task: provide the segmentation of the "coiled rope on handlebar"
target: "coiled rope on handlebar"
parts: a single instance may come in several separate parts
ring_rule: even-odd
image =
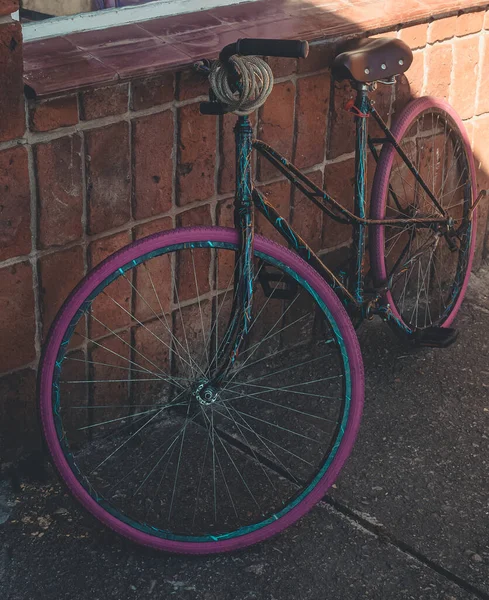
[[[218,60],[213,63],[209,76],[209,82],[216,99],[227,106],[229,111],[241,116],[250,114],[263,105],[273,89],[273,74],[269,65],[261,58],[254,56],[236,56],[229,57],[229,62],[239,76],[239,84],[233,83],[233,77],[230,71],[229,65],[225,64]]]

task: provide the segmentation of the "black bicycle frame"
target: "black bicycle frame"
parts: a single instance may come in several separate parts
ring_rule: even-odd
[[[234,213],[235,226],[240,233],[240,251],[237,256],[232,316],[222,344],[216,372],[213,381],[219,382],[226,374],[238,355],[241,344],[251,325],[254,274],[253,259],[253,243],[254,227],[253,206],[260,211],[271,224],[306,262],[312,265],[335,290],[352,315],[363,319],[377,302],[390,283],[385,282],[378,288],[365,293],[365,260],[367,227],[373,225],[386,225],[404,227],[408,223],[415,222],[421,226],[442,228],[448,226],[449,220],[445,212],[412,163],[399,146],[385,123],[370,102],[367,85],[359,83],[352,111],[356,128],[354,211],[349,211],[320,188],[284,157],[262,141],[252,139],[252,129],[247,116],[239,116],[235,129],[236,159],[236,185]],[[292,184],[333,220],[353,227],[353,247],[349,282],[346,286],[342,278],[334,274],[320,258],[252,184],[251,159],[253,147],[290,180]],[[376,160],[375,144],[388,143],[393,145],[397,152],[440,214],[440,218],[403,218],[375,220],[366,217],[367,163],[367,150],[370,146]],[[367,130],[367,119],[372,115],[385,135],[385,138],[369,138]],[[384,307],[382,316],[386,319],[395,319],[399,326],[408,334],[414,333]],[[394,191],[390,188],[389,193],[395,197]]]

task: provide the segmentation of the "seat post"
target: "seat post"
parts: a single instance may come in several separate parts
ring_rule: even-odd
[[[355,157],[355,175],[354,208],[355,215],[363,219],[366,215],[367,166],[367,149],[368,123],[367,118],[370,113],[371,106],[368,94],[369,90],[368,83],[355,82],[356,93],[355,104],[355,124],[356,134]],[[355,224],[353,230],[353,242],[352,265],[351,273],[353,273],[352,292],[358,303],[363,304],[364,267],[366,236],[366,226],[362,224]]]

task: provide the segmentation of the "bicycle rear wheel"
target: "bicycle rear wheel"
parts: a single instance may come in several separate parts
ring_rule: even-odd
[[[288,249],[256,236],[253,314],[246,342],[226,379],[215,389],[204,388],[231,316],[234,290],[233,284],[238,238],[236,231],[218,228],[192,228],[157,234],[126,247],[103,262],[81,282],[64,304],[51,330],[41,364],[39,401],[44,434],[56,468],[75,497],[100,521],[133,541],[162,550],[186,553],[212,553],[241,548],[277,533],[308,511],[331,485],[350,452],[358,429],[363,399],[363,368],[357,339],[347,314],[330,288],[314,270]]]
[[[467,288],[475,249],[476,214],[470,220],[470,209],[475,199],[476,182],[474,162],[467,134],[461,120],[448,103],[428,96],[411,102],[400,115],[392,130],[393,136],[415,167],[434,196],[454,221],[457,234],[453,239],[455,247],[450,249],[446,238],[434,229],[411,222],[402,228],[390,226],[374,225],[370,227],[370,253],[373,276],[377,286],[390,282],[391,287],[383,299],[384,306],[389,304],[394,317],[394,323],[412,331],[432,326],[449,327],[458,312]],[[375,174],[370,215],[372,219],[397,218],[435,217],[440,214],[425,191],[405,164],[392,144],[386,143],[383,147]]]

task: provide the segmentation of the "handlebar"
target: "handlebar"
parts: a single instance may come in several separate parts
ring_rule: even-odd
[[[261,56],[270,56],[288,58],[307,58],[309,51],[309,45],[307,41],[293,40],[265,39],[260,39],[247,38],[243,39],[238,39],[237,42],[227,45],[221,52],[219,57],[222,62],[226,62],[232,55],[238,54],[244,56],[254,55]]]

